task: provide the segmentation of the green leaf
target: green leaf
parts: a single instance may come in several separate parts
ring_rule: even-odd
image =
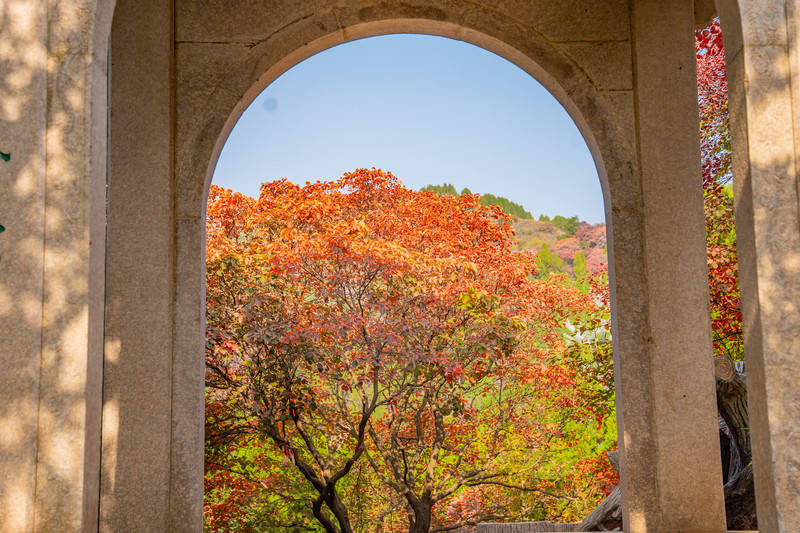
[[[0,158],[7,162],[10,161],[11,155],[12,154],[8,153],[0,152]]]

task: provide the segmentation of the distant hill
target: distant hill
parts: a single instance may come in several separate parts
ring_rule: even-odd
[[[490,194],[482,194],[479,202],[485,205],[496,205],[514,217],[513,226],[515,230],[519,249],[537,252],[538,267],[541,271],[556,272],[567,272],[574,275],[580,275],[580,271],[585,270],[596,272],[607,268],[606,224],[602,223],[593,225],[579,220],[577,216],[567,217],[558,215],[551,218],[542,214],[537,221],[523,206],[507,199]],[[446,183],[441,185],[429,185],[421,189],[444,195],[456,196],[473,193],[465,188],[459,193],[452,184]]]
[[[568,235],[552,221],[534,220],[516,220],[513,225],[516,233],[519,250],[529,250],[557,257],[560,261],[549,262],[549,271],[563,271],[578,275],[576,268],[595,272],[606,269],[608,261],[607,256],[606,227],[604,223],[591,225],[585,222],[578,222],[578,226],[573,235]]]
[[[499,207],[516,219],[533,219],[532,214],[521,205],[514,202],[504,197],[497,196],[490,194],[482,194],[480,198],[480,202],[485,205],[495,205]],[[428,185],[420,190],[423,191],[431,191],[443,195],[448,195],[455,196],[467,194],[473,194],[469,189],[465,188],[459,193],[453,185],[445,182],[443,185]]]
[[[563,231],[566,236],[573,236],[578,229],[580,221],[577,216],[567,217],[559,215],[554,216],[552,219],[548,216],[543,214],[539,216],[539,221],[548,222],[552,222],[557,227]]]
[[[551,222],[532,220],[519,220],[514,223],[514,227],[519,244],[519,248],[524,250],[533,249],[539,249],[544,244],[549,243],[553,243],[561,239],[564,235],[561,229],[557,227]]]

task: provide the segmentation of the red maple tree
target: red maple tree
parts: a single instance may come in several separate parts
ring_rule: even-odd
[[[727,355],[739,361],[742,357],[742,322],[738,281],[738,268],[733,197],[730,183],[733,178],[731,167],[731,151],[726,68],[722,34],[719,20],[715,19],[708,27],[696,32],[696,45],[702,172],[706,225],[707,256],[712,323],[715,353]]]
[[[576,395],[577,372],[553,361],[568,350],[561,331],[566,321],[599,304],[594,296],[555,277],[536,279],[532,255],[516,252],[510,217],[494,206],[483,206],[474,195],[446,196],[406,189],[388,172],[360,169],[335,181],[310,183],[302,187],[283,181],[265,183],[257,200],[213,186],[208,205],[207,284],[207,459],[210,477],[225,482],[228,471],[250,480],[240,491],[273,482],[264,466],[279,457],[294,472],[297,488],[282,504],[313,518],[327,532],[352,532],[368,519],[379,524],[398,509],[404,509],[404,530],[418,533],[448,529],[502,516],[502,507],[484,501],[480,509],[453,522],[452,503],[483,486],[548,494],[521,458],[539,456],[570,415],[590,413]],[[236,522],[227,508],[206,510],[218,524]],[[271,518],[286,529],[289,514]],[[272,486],[274,495],[284,492],[285,480]],[[364,493],[367,484],[377,484],[382,490]],[[243,457],[242,445],[258,443]]]

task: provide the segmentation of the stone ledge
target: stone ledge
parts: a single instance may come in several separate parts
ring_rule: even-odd
[[[555,523],[547,524],[540,522],[516,522],[514,523],[486,523],[478,524],[476,533],[603,533],[598,531],[594,532],[580,532],[576,529],[565,529],[569,527],[575,528],[575,524],[559,524]],[[730,530],[724,533],[760,533],[756,530]],[[709,533],[707,532],[696,532],[684,531],[680,533]]]

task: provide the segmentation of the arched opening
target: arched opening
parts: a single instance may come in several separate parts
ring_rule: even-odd
[[[408,521],[432,520],[431,528],[456,528],[486,522],[555,519],[579,523],[615,484],[594,485],[592,479],[615,475],[604,451],[616,448],[607,306],[595,301],[606,296],[605,226],[578,225],[578,217],[568,218],[581,200],[559,206],[545,198],[548,185],[561,195],[584,196],[582,219],[603,219],[598,180],[592,168],[588,176],[570,176],[570,165],[558,158],[535,168],[532,160],[581,138],[560,106],[528,74],[471,45],[429,36],[395,35],[345,44],[315,56],[284,74],[256,98],[234,128],[218,164],[214,183],[258,197],[257,184],[274,176],[291,177],[300,187],[307,178],[335,179],[339,163],[395,168],[407,188],[426,186],[445,195],[449,190],[432,176],[446,176],[455,195],[468,185],[471,190],[511,197],[522,206],[496,200],[511,215],[519,238],[507,242],[522,251],[510,251],[477,268],[487,274],[465,290],[447,283],[415,284],[414,300],[425,294],[431,298],[424,308],[459,313],[456,304],[434,295],[446,290],[476,291],[494,284],[511,270],[489,268],[538,251],[536,279],[523,279],[516,292],[529,294],[526,298],[488,289],[499,302],[496,317],[508,312],[508,305],[525,306],[533,314],[520,313],[517,319],[535,321],[513,335],[515,347],[505,356],[517,361],[518,374],[503,369],[502,355],[493,353],[491,370],[461,351],[464,346],[477,348],[476,325],[466,317],[454,331],[409,302],[410,295],[379,267],[363,281],[359,264],[381,264],[389,256],[369,253],[354,258],[339,250],[343,237],[332,248],[320,233],[337,231],[321,219],[343,217],[340,223],[362,218],[374,235],[363,241],[355,236],[350,247],[386,242],[418,254],[420,259],[432,253],[427,248],[448,247],[450,258],[466,253],[458,246],[452,249],[441,231],[449,223],[441,217],[442,209],[453,209],[449,219],[467,204],[435,199],[382,182],[385,176],[363,171],[343,186],[354,190],[342,195],[322,187],[305,186],[308,202],[285,184],[270,184],[258,205],[213,187],[209,206],[207,528],[240,529],[256,521],[261,529],[288,531],[318,514],[320,522],[335,516],[355,530],[409,530]],[[278,234],[274,226],[288,225],[300,232],[292,239],[280,241],[303,248],[310,239],[331,254],[324,260],[302,259],[303,270],[314,270],[311,278],[264,258],[277,272],[274,286],[254,278],[247,283],[246,258],[259,244],[245,245],[240,251],[237,244],[260,229],[219,230],[252,217],[273,217],[260,231]],[[306,339],[306,350],[316,355],[305,365],[299,353],[285,352],[281,346],[292,343],[249,341],[245,326],[231,328],[231,317],[275,327],[275,335]],[[375,358],[381,370],[367,375],[367,391],[356,395],[362,374],[351,376],[333,363],[348,360],[347,367],[360,365],[353,353],[367,351],[367,345],[387,345]],[[337,509],[303,510],[302,497],[310,508],[316,496],[294,467],[319,483],[328,482],[315,469],[329,468]],[[315,316],[326,308],[324,324],[291,324],[292,290],[307,291],[314,304],[305,310]],[[442,368],[428,360],[429,354],[414,340],[419,332],[410,322],[428,323],[428,342],[448,361]],[[317,280],[332,275],[329,264],[361,293],[355,306],[338,283],[320,285]],[[229,405],[250,413],[251,397],[272,399],[258,408],[259,428],[234,416]],[[322,443],[343,440],[342,449],[366,442],[351,466]],[[300,387],[295,375],[314,376],[314,412],[307,407],[308,399],[295,397]],[[406,410],[425,421],[441,416],[441,443],[427,423],[403,427]],[[251,310],[248,293],[275,303],[272,319]],[[362,435],[338,430],[354,415],[375,430]],[[494,117],[481,116],[466,101],[475,102],[480,94],[492,106]],[[329,205],[316,223],[311,206],[337,198],[345,215]],[[433,235],[429,246],[415,244],[410,236],[418,225]],[[249,180],[230,174],[240,157],[239,168],[261,167]],[[354,194],[383,207],[360,210],[347,196]],[[396,216],[409,219],[401,236],[387,230]],[[529,158],[505,167],[496,160],[514,159],[515,151],[530,150]],[[423,510],[424,486],[429,481],[436,486],[430,497],[436,503]],[[411,476],[394,479],[388,464],[404,464]],[[395,368],[391,352],[395,348],[414,367]],[[417,371],[442,375],[425,385],[414,382]],[[410,271],[406,275],[421,279],[419,268],[392,255]],[[353,320],[365,322],[364,340],[353,332]],[[415,475],[420,460],[438,473]],[[566,157],[592,159],[585,146]],[[548,462],[582,448],[582,452],[549,467]],[[329,138],[314,131],[330,128],[344,140]],[[555,329],[575,330],[555,340],[549,337]],[[258,457],[258,466],[246,467],[242,456]],[[396,441],[385,434],[389,426],[405,437]],[[318,331],[342,337],[332,346]],[[319,428],[323,419],[337,421],[328,432]],[[241,373],[243,356],[257,371]],[[581,402],[599,400],[593,415]],[[306,160],[314,160],[318,174],[308,174]],[[433,130],[435,135],[415,145],[416,137]],[[478,245],[468,255],[477,259],[486,251]],[[532,343],[554,344],[547,350],[532,350]],[[251,391],[240,399],[233,382]],[[387,335],[374,329],[390,323],[393,331]],[[363,394],[362,410],[349,407]],[[259,352],[273,352],[275,359],[266,362]],[[407,95],[415,90],[430,96],[418,99]],[[390,299],[384,295],[386,284],[395,288]],[[403,135],[404,121],[412,123],[408,137]],[[448,375],[446,368],[458,368],[459,378]],[[556,302],[573,300],[580,310]],[[492,153],[492,160],[466,151]],[[431,454],[433,443],[448,451]],[[361,179],[376,187],[361,191]],[[479,130],[504,140],[504,147]],[[453,415],[452,400],[459,402],[458,416]],[[541,140],[539,129],[556,140]],[[462,338],[457,351],[449,339]],[[414,496],[405,501],[401,485]],[[263,375],[281,383],[263,384]],[[586,272],[586,259],[598,278]],[[353,85],[363,83],[370,88],[363,92]],[[479,221],[467,216],[465,226]],[[533,293],[546,291],[546,301]],[[481,408],[470,405],[480,396]],[[287,213],[282,203],[296,206]],[[495,84],[479,78],[497,77]],[[369,383],[381,383],[379,393]]]
[[[221,151],[230,133],[244,111],[262,91],[292,67],[319,52],[343,43],[374,36],[398,34],[416,34],[445,37],[469,43],[494,53],[514,64],[540,83],[558,100],[578,127],[595,161],[607,214],[610,208],[606,172],[600,148],[590,125],[566,88],[545,69],[531,59],[502,41],[485,34],[451,23],[426,20],[413,20],[397,19],[358,24],[342,32],[332,33],[303,45],[272,65],[250,85],[226,117],[219,136],[215,139],[205,178],[206,191],[210,183]],[[203,139],[204,143],[208,143],[209,139]]]
[[[482,7],[473,12],[456,8],[377,4],[356,9],[287,7],[276,12],[250,13],[231,11],[232,19],[222,26],[218,6],[179,5],[176,11],[143,2],[119,2],[112,30],[109,215],[101,502],[101,523],[120,528],[200,528],[202,493],[202,365],[204,205],[213,167],[223,142],[241,112],[262,88],[292,65],[319,50],[360,37],[401,32],[440,35],[467,41],[503,56],[536,77],[556,96],[578,125],[594,157],[603,186],[609,233],[609,258],[617,392],[623,396],[619,434],[622,447],[623,505],[632,532],[677,523],[715,523],[718,517],[716,489],[719,465],[705,459],[718,453],[707,437],[711,429],[705,367],[699,366],[692,380],[679,380],[674,363],[694,368],[692,342],[705,343],[704,310],[696,296],[695,211],[687,221],[658,206],[656,172],[661,164],[681,172],[692,165],[681,136],[678,159],[641,149],[661,143],[653,123],[683,114],[686,98],[654,103],[664,84],[650,83],[634,89],[633,69],[646,64],[658,71],[661,63],[643,53],[633,62],[628,6],[581,5],[558,7],[557,20],[576,20],[576,27],[529,28],[554,20],[546,2],[518,7],[520,18]],[[674,432],[689,438],[698,458],[695,473],[702,480],[687,487],[670,443]],[[686,511],[692,516],[662,517],[660,507],[691,497],[704,512]],[[691,228],[692,242],[688,248],[673,235],[661,242],[660,224]],[[689,267],[674,267],[659,261],[660,254],[690,257]],[[679,203],[687,198],[678,186],[667,189],[668,197]],[[665,8],[681,28],[689,18]],[[678,339],[668,335],[674,329],[688,333]],[[691,298],[681,299],[680,287],[688,288]],[[685,89],[685,80],[679,76],[674,85]],[[148,69],[140,68],[142,56],[148,58]],[[640,135],[643,123],[649,124],[648,135]],[[679,390],[668,389],[665,383],[679,383]],[[668,24],[656,29],[669,36]],[[148,512],[131,512],[139,506]]]
[[[503,57],[510,59],[518,66],[522,63],[528,67],[524,70],[532,76],[549,81],[548,89],[560,96],[559,100],[579,126],[584,137],[593,148],[592,153],[597,164],[600,154],[594,136],[571,97],[566,95],[561,85],[557,83],[538,65],[516,51],[487,36],[471,32],[462,27],[454,27],[445,23],[433,23],[429,21],[421,23],[425,34],[444,36],[455,36],[460,40],[464,40],[496,52],[500,50],[504,53]],[[290,56],[292,63],[286,58],[262,76],[246,92],[242,100],[238,102],[225,122],[224,129],[217,140],[212,153],[212,159],[206,179],[207,185],[219,154],[226,138],[243,111],[256,98],[260,89],[269,85],[288,68],[301,61],[318,49],[320,43],[314,42]],[[349,41],[362,37],[392,33],[397,30],[398,26],[404,30],[419,27],[420,21],[388,21],[384,22],[360,25],[346,35],[345,40]],[[605,179],[605,165],[601,164],[598,168],[606,212],[610,211],[607,183]],[[319,41],[330,42],[328,37],[324,37]]]

